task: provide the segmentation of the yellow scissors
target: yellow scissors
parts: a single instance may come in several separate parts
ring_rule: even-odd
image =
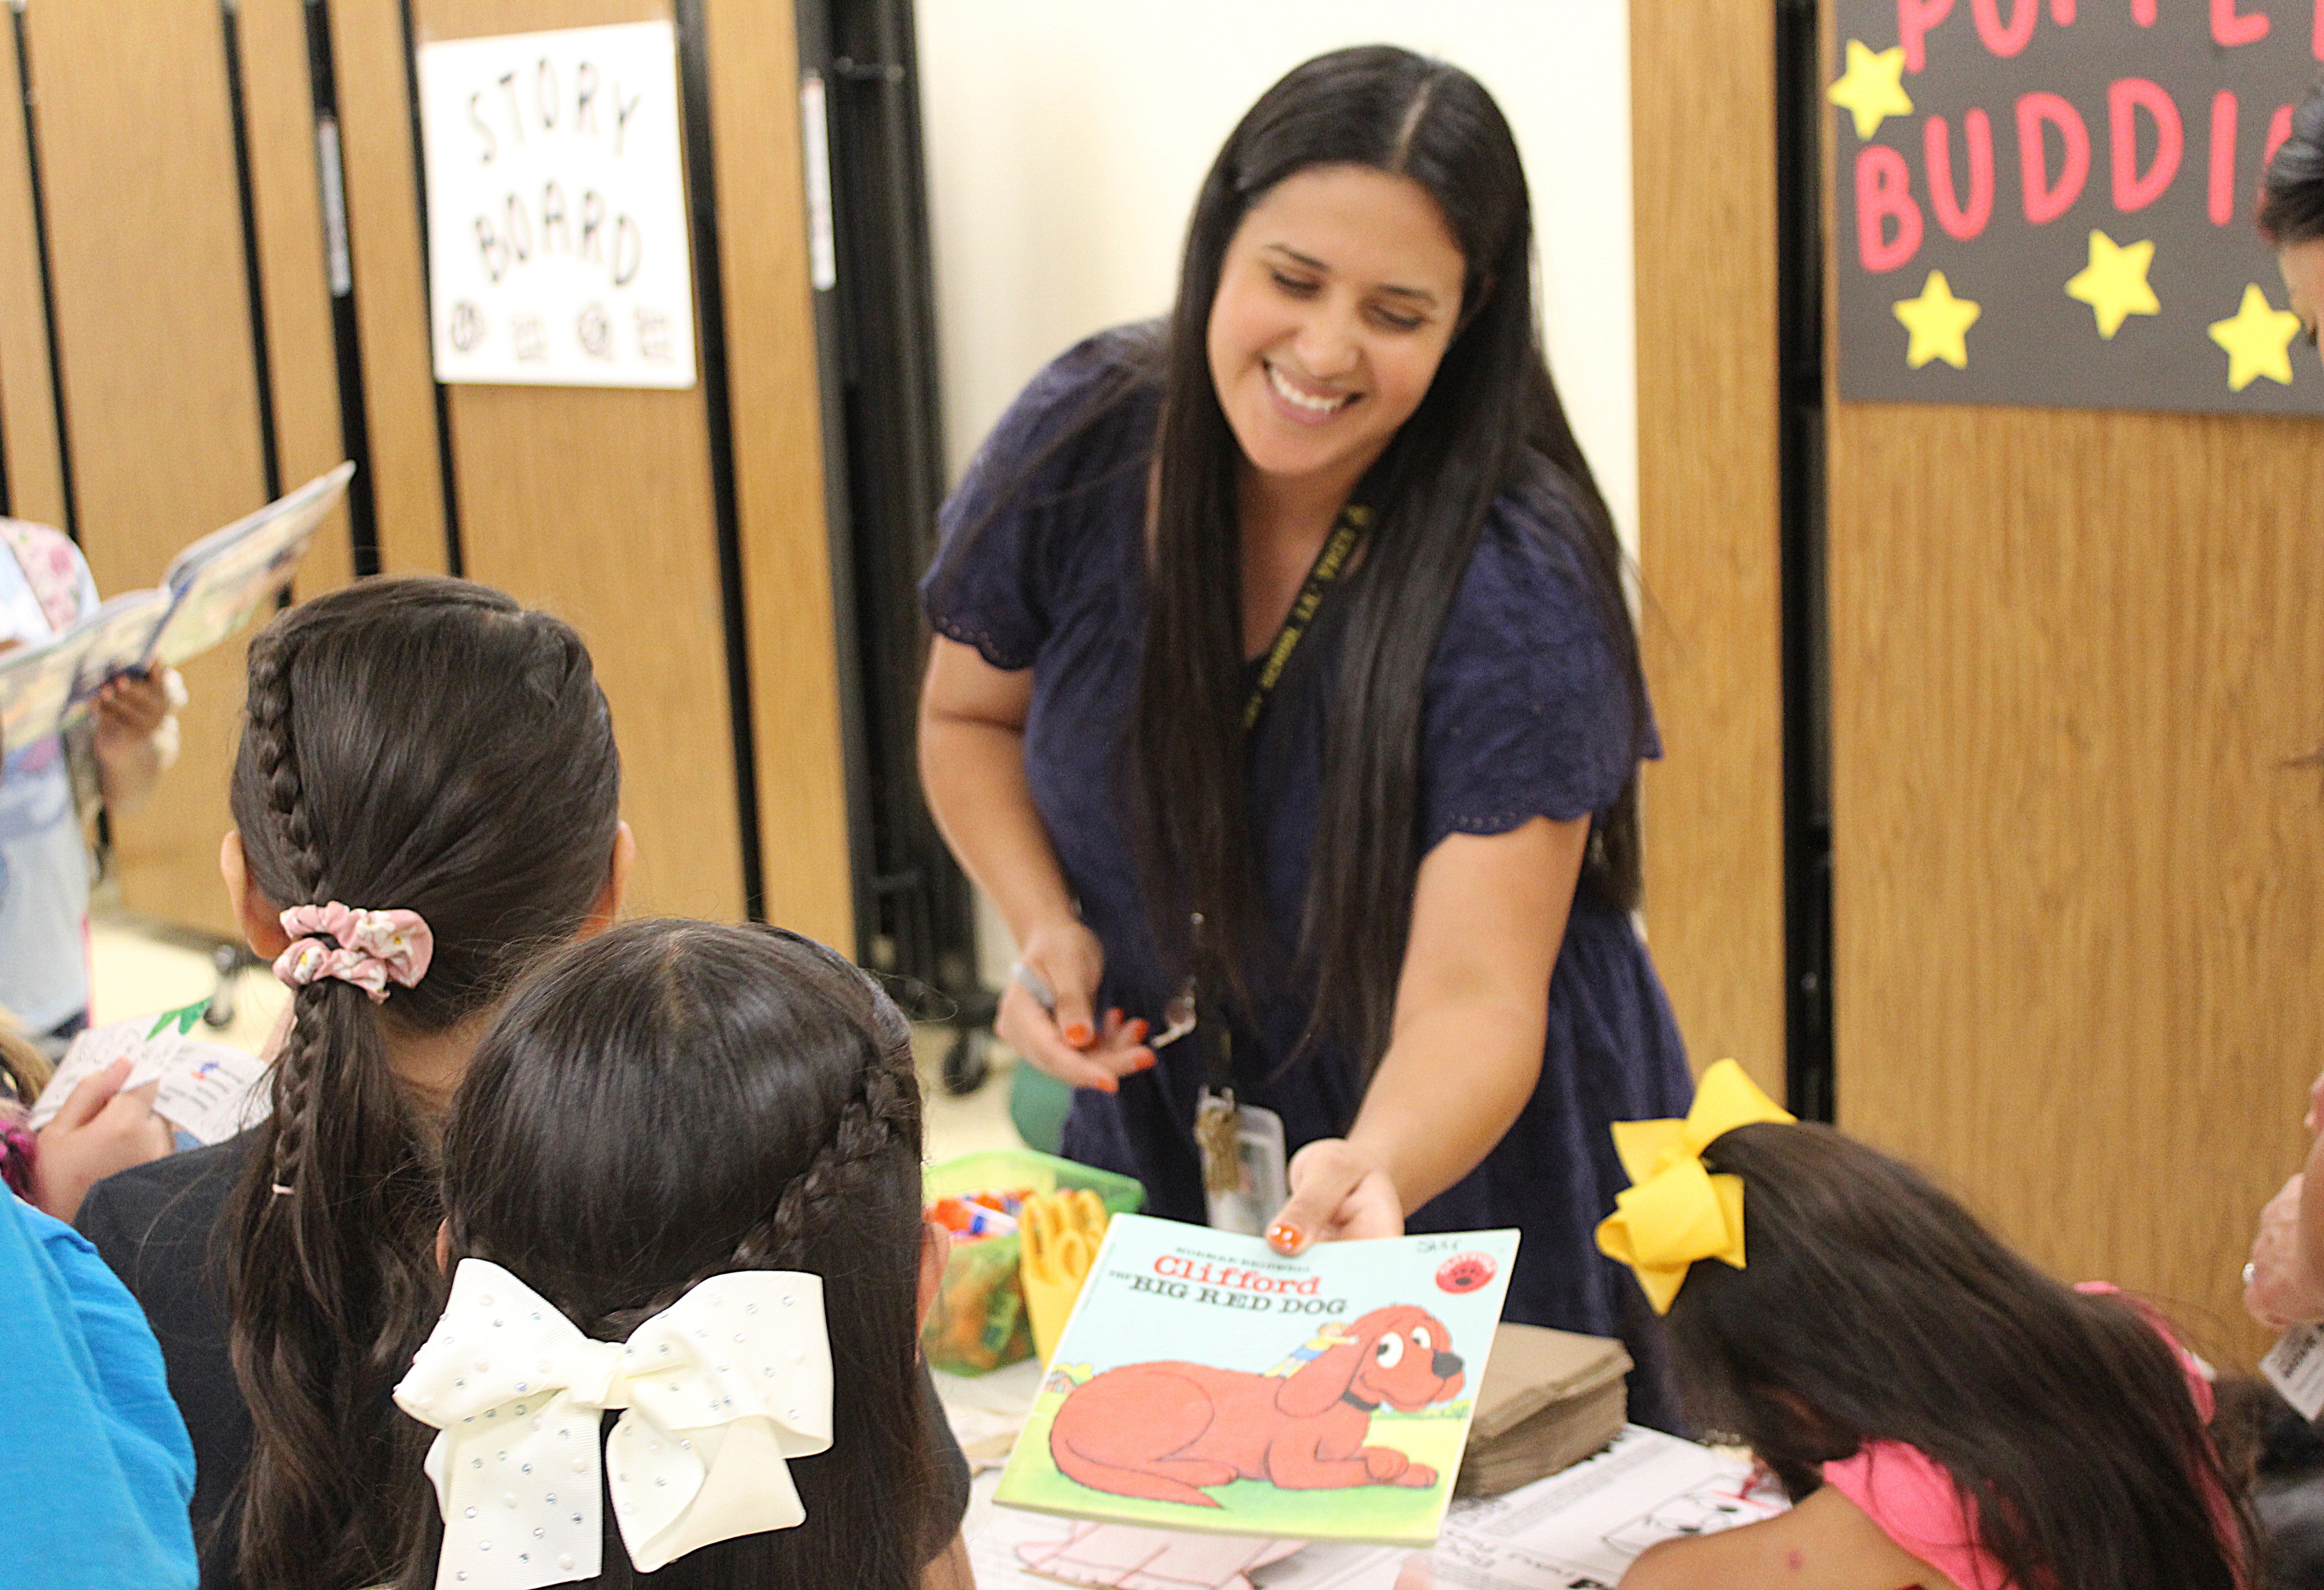
[[[1049,1360],[1101,1243],[1110,1216],[1098,1196],[1086,1188],[1036,1196],[1025,1200],[1019,1217],[1021,1283],[1037,1354],[1045,1364]]]

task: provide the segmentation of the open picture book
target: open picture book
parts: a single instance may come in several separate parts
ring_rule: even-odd
[[[289,585],[317,528],[343,495],[355,466],[346,462],[256,512],[190,543],[169,564],[159,587],[117,596],[51,640],[0,655],[0,734],[8,748],[23,747],[60,731],[86,714],[97,692],[112,678],[175,665],[217,644],[266,611]]]
[[[1519,1239],[1513,1230],[1324,1243],[1295,1259],[1277,1254],[1262,1240],[1130,1214],[1111,1222],[994,1497],[1001,1506],[1167,1529],[1277,1539],[1425,1545],[1435,1539],[1454,1484]]]

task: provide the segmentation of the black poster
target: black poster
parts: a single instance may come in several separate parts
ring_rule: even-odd
[[[2324,413],[2324,367],[2301,337],[2273,254],[2253,227],[2260,174],[2324,60],[2324,0],[1835,0],[1840,73],[1826,92],[1832,107],[1840,395],[1849,400],[2256,412]]]

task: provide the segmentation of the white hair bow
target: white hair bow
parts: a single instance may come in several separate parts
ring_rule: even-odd
[[[601,1474],[632,1564],[648,1573],[715,1540],[798,1526],[805,1516],[784,1460],[820,1453],[831,1446],[831,1370],[820,1277],[798,1271],[736,1271],[708,1278],[617,1344],[594,1341],[510,1271],[484,1260],[459,1263],[444,1315],[393,1395],[406,1413],[440,1430],[425,1460],[446,1523],[437,1583],[440,1590],[528,1590],[595,1577],[601,1570]],[[600,1411],[626,1409],[599,1452]]]

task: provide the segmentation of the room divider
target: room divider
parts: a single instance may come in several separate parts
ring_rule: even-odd
[[[463,573],[561,614],[588,637],[624,752],[624,809],[640,839],[634,901],[640,909],[732,919],[754,913],[854,948],[844,726],[850,687],[835,608],[794,15],[788,0],[147,0],[127,9],[31,0],[14,6],[3,82],[24,109],[0,116],[0,443],[6,513],[69,527],[106,593],[152,583],[176,548],[348,455],[361,467],[353,493],[300,574],[302,595],[374,571]],[[665,18],[677,26],[700,378],[687,390],[437,384],[431,368],[414,49],[425,42]],[[151,805],[115,825],[115,856],[127,904],[189,929],[229,929],[214,870],[240,694],[239,642],[189,668],[184,757]]]
[[[2313,771],[2290,765],[2324,736],[2324,541],[2314,526],[2324,467],[2312,419],[1842,401],[1830,370],[1833,82],[1842,69],[1831,0],[1631,0],[1637,168],[1644,638],[1667,756],[1646,774],[1647,929],[1697,1061],[1735,1052],[1772,1086],[1784,1080],[1784,1050],[1827,1045],[1831,1094],[1793,1101],[1930,1169],[2054,1275],[2107,1279],[2162,1298],[2222,1354],[2246,1356],[2263,1342],[2237,1307],[2238,1272],[2259,1206],[2302,1158],[2302,1090],[2324,1062],[2324,809]],[[2295,380],[2320,378],[2303,347]]]

